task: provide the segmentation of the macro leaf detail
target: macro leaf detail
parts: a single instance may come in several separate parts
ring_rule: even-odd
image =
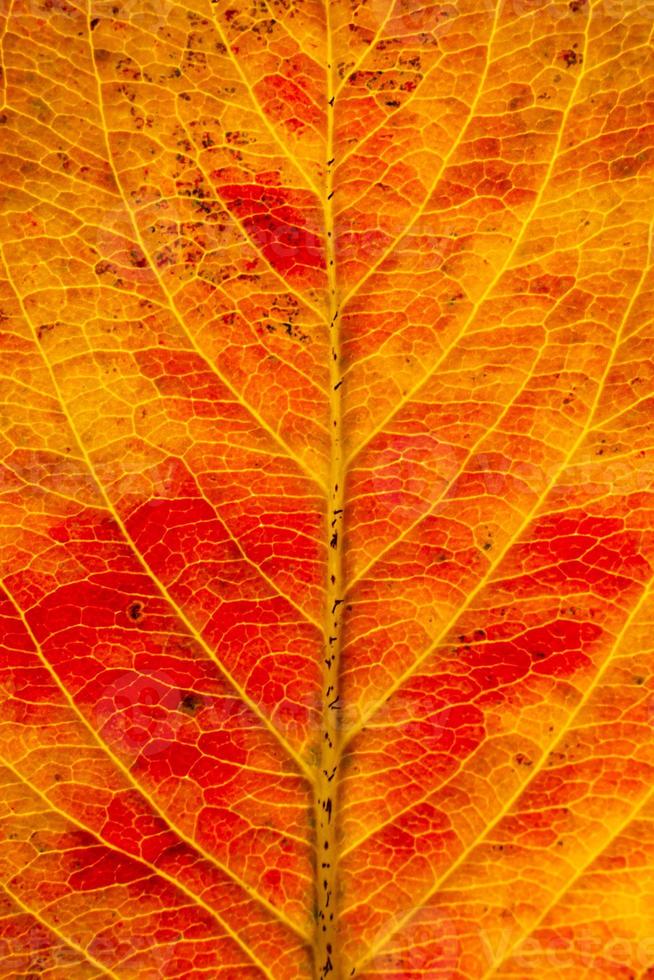
[[[654,976],[653,698],[654,115],[653,4],[616,0],[426,0],[2,0],[0,7],[0,313],[2,396],[0,439],[0,612],[2,647],[0,734],[0,976],[83,980],[211,977],[217,980],[414,980],[645,979]]]

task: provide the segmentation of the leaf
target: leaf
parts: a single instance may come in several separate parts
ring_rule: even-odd
[[[609,0],[420,3],[415,0],[233,4],[200,0],[7,0],[0,13],[2,74],[0,319],[3,371],[0,612],[4,645],[0,713],[2,976],[315,980],[508,980],[512,978],[648,978],[654,972],[653,702],[653,170],[652,5]]]

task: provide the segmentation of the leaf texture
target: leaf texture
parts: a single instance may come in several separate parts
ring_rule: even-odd
[[[0,977],[255,980],[530,980],[646,980],[654,975],[654,455],[654,113],[653,4],[622,0],[331,0],[3,0],[0,10],[0,270],[1,392]]]

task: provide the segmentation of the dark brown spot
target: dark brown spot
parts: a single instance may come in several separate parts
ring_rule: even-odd
[[[131,619],[135,621],[139,620],[142,615],[143,607],[142,603],[138,602],[133,602],[128,609],[128,614]]]
[[[204,699],[199,695],[191,692],[187,692],[180,698],[179,707],[183,712],[192,715],[196,714],[199,709],[204,706]]]

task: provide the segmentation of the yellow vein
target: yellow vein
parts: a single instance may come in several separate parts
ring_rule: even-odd
[[[280,588],[261,566],[248,556],[240,540],[234,535],[227,522],[221,515],[219,509],[206,495],[199,481],[194,476],[194,482],[200,497],[206,503],[213,515],[213,520],[217,521],[235,547],[241,559],[255,571],[258,577],[264,581],[272,591],[273,595],[287,602],[307,624],[313,626],[322,634],[323,624],[308,612],[291,596]],[[102,444],[102,449],[121,444],[121,440],[114,440]],[[194,521],[194,526],[199,528],[204,524],[212,524],[212,517],[206,521],[202,520]],[[147,439],[143,439],[144,444],[149,445],[157,454],[161,451],[159,447],[152,443]],[[170,589],[176,582],[179,576],[169,583]],[[131,410],[132,406],[127,401],[125,403]],[[109,510],[110,515],[114,516],[115,511]],[[180,575],[185,571],[181,570]]]
[[[437,793],[443,793],[467,767],[473,766],[479,750],[460,761],[455,770],[439,785],[429,789],[426,793],[418,797],[380,823],[371,830],[349,844],[345,850],[341,851],[341,859],[371,838],[384,827],[397,821],[403,814],[407,813]],[[623,635],[630,625],[652,586],[651,580],[637,606],[627,618],[623,629],[614,642],[610,651],[595,679],[584,693],[577,707],[576,715],[588,700],[609,664],[610,659],[615,653]],[[557,732],[544,750],[543,758],[552,751],[573,722],[575,716],[571,716],[561,732]],[[542,766],[542,758],[535,768],[529,771],[529,777],[519,788],[506,807],[510,807],[519,797]],[[484,830],[484,835],[477,838],[466,850],[466,855],[477,845],[490,828],[489,824]],[[448,868],[445,878],[452,873],[453,868]],[[578,730],[586,726],[578,725]],[[456,702],[454,706],[464,702]]]
[[[245,703],[296,763],[309,782],[313,783],[313,775],[306,763],[266,715],[246,694],[244,690],[228,672],[203,637],[173,599],[163,583],[147,564],[110,500],[104,487],[99,480],[88,453],[78,433],[63,398],[54,372],[48,360],[43,356],[44,363],[49,373],[53,387],[69,426],[77,441],[82,456],[89,471],[93,476],[103,500],[142,567],[186,627],[210,659],[215,663],[222,675]],[[8,279],[22,310],[26,323],[31,326],[36,346],[43,353],[30,317],[25,307],[24,301],[13,279],[9,265],[5,260],[4,262]],[[107,144],[107,150],[117,187],[120,191],[128,214],[129,209],[112,163],[108,140],[108,132],[101,97],[99,77],[96,70],[95,74],[98,91],[99,109],[102,117]],[[186,334],[183,323],[175,313],[178,321]],[[261,421],[262,426],[274,435],[272,431]],[[138,227],[134,224],[135,233],[139,236]],[[201,357],[201,351],[194,345],[195,349]]]
[[[35,345],[41,354],[63,412],[89,472],[93,477],[106,507],[142,568],[191,635],[218,669],[220,673],[242,701],[262,723],[279,744],[296,763],[300,771],[311,784],[313,781],[313,774],[305,761],[255,702],[249,697],[244,689],[227,670],[199,631],[170,594],[166,586],[148,564],[127,529],[121,517],[113,506],[104,486],[99,479],[88,452],[79,435],[61,392],[56,376],[37,339],[36,331],[15,284],[0,245],[0,252],[3,256],[7,277],[17,297],[27,324],[31,326],[33,332]]]
[[[653,575],[643,589],[637,603],[627,617],[596,674],[563,726],[543,751],[537,763],[529,773],[528,777],[517,789],[501,808],[497,814],[461,853],[453,863],[412,909],[394,923],[393,928],[386,933],[357,966],[357,970],[387,943],[442,887],[454,874],[475,850],[503,820],[522,796],[534,782],[537,776],[546,766],[551,754],[571,730],[614,661],[614,655],[618,652],[629,629],[650,596],[654,582]],[[464,768],[461,764],[446,785]]]
[[[201,174],[208,186],[212,187],[216,196],[213,200],[223,208],[228,209],[231,218],[245,240],[250,243],[260,260],[280,283],[283,289],[295,297],[299,303],[312,311],[317,317],[321,324],[325,321],[324,312],[299,293],[269,261],[249,235],[240,219],[229,210],[228,203],[222,198],[217,184],[211,178],[200,161],[194,141],[186,126],[178,116],[182,128],[186,135],[190,145],[195,147],[195,152],[185,152],[185,156],[191,159]],[[280,361],[284,363],[295,373],[303,376],[313,388],[319,391],[317,383],[291,362],[276,354]],[[322,489],[327,490],[316,475],[312,474],[313,479],[320,484]],[[249,328],[254,335],[253,325],[250,321],[246,320]],[[160,200],[176,201],[178,198],[164,198]],[[212,198],[203,198],[203,202],[211,202]],[[199,264],[198,274],[203,270]],[[224,291],[221,287],[221,293],[226,296]],[[260,339],[255,336],[255,340]]]
[[[379,131],[383,129],[395,116],[405,111],[418,99],[425,84],[435,70],[441,66],[442,59],[434,64],[426,73],[421,81],[400,106],[390,112],[376,125],[364,134],[362,138],[348,149],[339,159],[338,170],[342,168],[355,153],[365,153],[365,147]],[[367,191],[364,189],[358,198],[357,202],[365,199]],[[379,156],[378,151],[374,151],[374,157]],[[389,166],[387,166],[384,174],[388,174]],[[348,209],[353,206],[349,203]],[[383,176],[378,179],[383,181]]]
[[[222,373],[216,364],[211,364],[186,326],[168,290],[152,262],[137,223],[133,217],[131,208],[125,194],[114,163],[109,140],[109,130],[106,120],[102,95],[101,81],[95,65],[94,50],[89,39],[90,57],[94,70],[98,99],[98,109],[102,124],[102,130],[106,145],[107,161],[111,169],[113,178],[127,215],[131,222],[136,240],[160,289],[166,300],[171,314],[196,353],[208,366],[230,392],[235,399],[273,439],[286,457],[293,459],[302,471],[324,491],[322,484],[304,462],[266,421],[255,408],[245,402],[226,376]],[[88,33],[90,39],[90,25]]]
[[[565,128],[570,110],[573,105],[584,74],[583,68],[578,74],[566,106],[561,113],[561,121],[556,142],[551,155],[538,193],[535,197],[531,207],[523,222],[521,230],[503,262],[475,304],[456,335],[427,374],[414,385],[401,400],[371,432],[353,452],[348,459],[348,466],[372,440],[430,380],[465,334],[468,327],[480,311],[482,305],[505,273],[523,240],[528,227],[542,200],[559,154]],[[586,23],[584,51],[586,47],[587,35],[592,14],[591,6]],[[460,141],[463,134],[463,130],[458,140]]]
[[[211,5],[212,16],[216,31],[242,83],[249,95],[253,106],[257,114],[263,123],[274,142],[278,145],[284,157],[296,170],[300,172],[307,184],[313,191],[318,199],[322,197],[319,188],[300,162],[298,158],[292,155],[279,137],[255,95],[242,67],[240,59],[235,57],[230,44],[223,30],[214,5]]]
[[[4,24],[2,32],[0,35],[0,73],[2,77],[2,104],[1,108],[7,108],[7,95],[8,87],[7,72],[4,55],[4,47],[6,36],[9,30],[9,25],[13,12],[15,0],[9,0],[9,4],[4,16]]]
[[[50,810],[89,835],[113,852],[126,856],[137,864],[146,868],[160,878],[167,882],[190,899],[193,905],[201,908],[217,921],[226,934],[238,945],[245,954],[266,976],[270,975],[263,964],[256,955],[243,941],[215,909],[184,884],[139,855],[131,854],[123,849],[112,844],[100,833],[95,831],[51,801],[46,793],[40,789],[17,769],[15,764],[4,758],[0,758],[0,762],[25,786],[47,805]]]
[[[479,102],[486,82],[491,62],[490,53],[493,40],[496,32],[499,13],[502,6],[502,0],[496,0],[493,20],[487,44],[484,68],[480,75],[480,80],[473,99],[465,119],[461,124],[458,135],[452,144],[425,195],[422,203],[402,232],[398,234],[381,256],[366,273],[350,290],[343,299],[341,305],[342,309],[359,292],[365,283],[369,280],[392,253],[401,241],[424,215],[435,189],[452,157],[461,144],[465,134]]]
[[[448,478],[441,493],[426,510],[422,513],[395,538],[391,541],[376,555],[348,582],[348,595],[352,592],[356,584],[362,579],[378,564],[382,561],[385,555],[405,540],[418,525],[430,516],[444,499],[447,493],[460,477],[464,471],[465,467],[475,454],[480,445],[492,434],[497,431],[499,426],[518,400],[535,374],[539,356],[546,348],[542,347],[536,353],[536,357],[532,368],[526,373],[523,383],[492,425],[480,435],[476,442],[467,450],[455,474]],[[588,432],[595,431],[600,425],[606,425],[606,420],[590,428]],[[560,305],[564,296],[555,305],[554,310]],[[611,461],[621,457],[612,455]],[[598,465],[607,461],[597,460]],[[615,418],[624,413],[617,413]],[[650,398],[651,394],[643,397]]]
[[[241,888],[247,894],[296,934],[303,942],[307,943],[307,937],[299,927],[286,917],[284,913],[261,896],[248,883],[243,881],[230,869],[179,828],[175,824],[141,786],[124,763],[101,738],[84,715],[48,660],[21,607],[5,582],[0,578],[0,585],[14,608],[31,640],[37,655],[52,678],[71,710],[99,748],[112,762],[121,773],[125,779],[148,804],[161,820],[189,847]]]
[[[544,348],[536,351],[534,366],[525,374],[523,382],[493,424],[487,430],[483,431],[476,441],[465,453],[456,473],[446,480],[442,491],[429,507],[422,513],[395,538],[382,548],[348,583],[348,594],[350,594],[358,582],[362,579],[392,550],[408,537],[415,528],[430,516],[443,501],[448,493],[463,473],[466,465],[470,462],[480,445],[495,431],[523,393],[534,375],[536,364]]]
[[[603,853],[614,843],[633,821],[637,820],[641,813],[654,797],[654,786],[646,794],[640,803],[618,826],[612,833],[610,839],[602,844],[585,864],[581,866],[559,891],[545,908],[535,922],[528,929],[510,948],[479,980],[485,980],[494,975],[501,966],[507,961],[518,946],[537,930],[552,910],[571,889],[576,885],[579,880],[592,866]]]
[[[26,904],[13,890],[6,882],[2,882],[1,887],[21,911],[37,921],[60,940],[65,946],[76,951],[89,963],[103,975],[110,977],[114,980],[123,980],[109,968],[104,966],[83,947],[64,935],[57,926],[51,923],[40,914]]]
[[[360,847],[386,827],[396,823],[403,816],[438,794],[442,794],[468,766],[473,767],[476,760],[481,751],[491,742],[489,737],[481,746],[457,765],[456,769],[451,772],[440,784],[432,786],[396,811],[387,816],[372,828],[368,829],[356,839],[350,840],[347,846],[339,852],[339,862]],[[464,702],[453,702],[447,706],[454,708],[461,704],[468,706],[472,703],[468,700]],[[375,772],[392,772],[392,765]],[[401,723],[391,727],[401,728]],[[424,784],[421,789],[425,789]]]
[[[333,92],[335,100],[337,100],[343,88],[351,77],[357,72],[368,55],[373,54],[385,28],[395,10],[396,0],[387,0],[386,7],[386,12],[384,16],[380,21],[374,36],[351,67],[343,77],[338,85]]]
[[[269,4],[268,0],[263,0],[265,6],[272,19],[284,29],[288,36],[298,47],[302,54],[317,65],[315,55],[315,51],[313,54],[308,51],[300,40],[291,29],[285,20],[279,17]],[[288,13],[288,9],[283,12]]]
[[[201,198],[204,203],[217,203],[229,213],[230,217],[246,242],[250,244],[260,261],[281,284],[284,290],[292,295],[304,306],[309,309],[318,317],[320,321],[324,323],[324,312],[294,288],[274,266],[268,259],[247,231],[243,222],[229,207],[229,202],[222,197],[217,184],[211,180],[200,162],[196,152],[191,152],[184,150],[184,156],[191,159],[202,175],[208,186],[213,187],[215,198]],[[194,142],[178,113],[177,117],[181,127],[186,134],[190,144],[195,147]],[[166,197],[158,200],[177,201],[177,197]],[[165,153],[166,147],[160,142],[151,137],[157,143]],[[193,200],[183,196],[184,201]]]
[[[394,692],[410,677],[416,672],[424,661],[438,648],[458,619],[470,608],[474,601],[537,512],[562,474],[568,466],[584,440],[591,426],[604,389],[605,384],[620,345],[623,331],[649,270],[648,266],[643,271],[628,303],[617,331],[612,349],[601,377],[597,384],[595,394],[584,424],[563,461],[546,485],[515,531],[509,536],[496,561],[489,564],[487,571],[476,586],[468,594],[462,605],[455,611],[455,615],[447,622],[436,638],[408,669],[401,674],[386,692],[348,733],[346,741],[350,741]]]

